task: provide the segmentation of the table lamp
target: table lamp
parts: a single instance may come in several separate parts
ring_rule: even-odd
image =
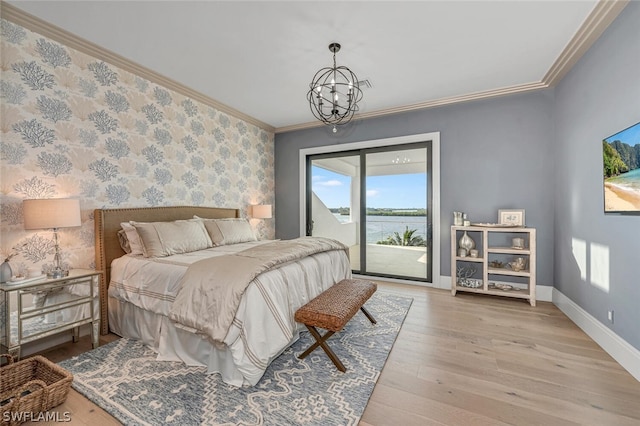
[[[27,199],[23,201],[24,226],[25,230],[48,229],[52,229],[54,233],[55,249],[54,263],[55,267],[52,271],[47,272],[47,278],[60,278],[68,275],[68,270],[63,270],[60,264],[60,257],[58,235],[58,228],[77,227],[81,226],[81,221],[79,200],[75,199]]]
[[[264,205],[253,205],[251,214],[253,218],[262,219],[272,218],[272,207],[269,203]]]

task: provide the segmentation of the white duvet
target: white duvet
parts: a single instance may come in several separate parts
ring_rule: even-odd
[[[294,319],[295,311],[334,283],[351,276],[349,260],[344,251],[336,250],[316,254],[281,266],[258,276],[248,286],[231,325],[223,341],[226,350],[230,351],[235,366],[244,378],[245,383],[256,384],[271,361],[297,338],[298,326]],[[181,279],[190,264],[205,258],[238,252],[271,241],[257,241],[213,248],[185,254],[153,259],[127,255],[113,261],[109,291],[111,297],[130,303],[140,308],[167,317],[178,292]]]

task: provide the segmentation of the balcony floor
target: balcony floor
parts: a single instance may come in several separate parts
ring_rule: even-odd
[[[401,277],[427,279],[427,256],[426,247],[395,246],[372,244],[367,244],[366,248],[367,256],[367,272],[372,273],[377,273]],[[353,270],[360,270],[360,245],[355,245],[350,247],[350,257]]]

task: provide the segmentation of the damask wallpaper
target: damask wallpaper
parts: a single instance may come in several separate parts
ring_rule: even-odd
[[[63,260],[73,267],[90,267],[94,265],[93,209],[100,208],[188,205],[240,208],[246,218],[249,204],[274,203],[274,134],[90,56],[60,44],[3,19],[1,25],[0,93],[1,97],[0,182],[1,211],[0,232],[1,261],[10,254],[14,254],[10,262],[14,272],[53,261],[52,232],[45,230],[36,232],[23,230],[22,199],[71,197],[80,199],[82,214],[82,227],[60,230]],[[251,220],[259,238],[274,238],[273,220]]]

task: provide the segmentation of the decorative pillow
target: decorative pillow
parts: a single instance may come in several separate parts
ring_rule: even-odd
[[[152,222],[148,223],[140,222],[131,222],[137,231],[142,241],[143,250],[145,257],[162,257],[171,255],[191,252],[208,248],[213,246],[212,242],[201,220],[191,220],[178,220],[170,222]]]
[[[242,218],[216,219],[202,219],[195,216],[194,218],[201,219],[214,245],[219,246],[252,241],[256,241],[257,239],[248,221]]]
[[[128,253],[124,246],[123,250],[129,254],[134,255],[143,255],[143,247],[140,238],[139,234],[134,226],[127,222],[124,222],[120,224],[126,236],[126,237],[130,251]],[[121,244],[122,247],[122,241]]]
[[[126,234],[124,230],[122,229],[120,230],[119,230],[117,234],[119,241],[121,247],[125,253],[130,254],[131,250],[129,242]]]

